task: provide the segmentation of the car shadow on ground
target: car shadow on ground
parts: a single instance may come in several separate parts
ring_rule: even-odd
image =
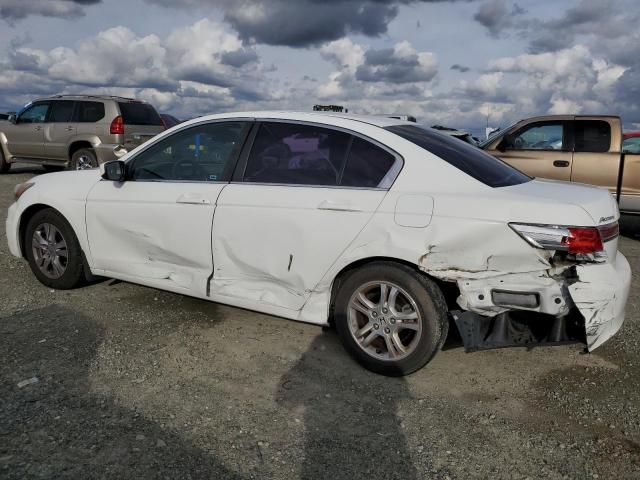
[[[307,350],[287,373],[281,378],[276,396],[277,403],[294,414],[301,407],[304,411],[304,456],[301,479],[364,479],[377,478],[410,480],[419,478],[411,458],[401,422],[397,414],[399,402],[412,398],[405,378],[389,378],[366,371],[347,355],[334,331],[328,330],[315,338]]]
[[[90,371],[95,362],[96,352],[103,339],[103,330],[96,323],[69,309],[54,305],[42,309],[23,312],[0,319],[0,387],[3,393],[0,417],[0,455],[0,476],[5,479],[42,478],[204,478],[233,479],[241,477],[228,470],[212,455],[192,445],[174,431],[147,419],[135,411],[116,404],[112,398],[91,392],[89,379]]]

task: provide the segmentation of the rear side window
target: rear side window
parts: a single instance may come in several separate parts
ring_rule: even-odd
[[[574,152],[608,152],[611,144],[611,128],[608,122],[600,120],[576,120],[574,131]]]
[[[261,124],[253,144],[244,175],[244,182],[250,182],[301,185],[313,185],[336,186],[345,161],[350,134],[315,126],[274,122]]]
[[[159,115],[153,107],[147,103],[125,102],[118,102],[121,114],[126,125],[143,125],[162,126],[163,124]]]
[[[379,186],[383,179],[393,166],[396,161],[395,156],[365,140],[354,137],[345,169],[340,182],[341,186],[356,187],[367,187],[374,188]]]
[[[91,123],[96,122],[104,118],[105,112],[104,104],[102,102],[80,101],[76,103],[76,107],[74,117],[74,122],[85,123]]]
[[[385,128],[386,129],[415,144],[430,152],[475,179],[491,187],[501,187],[515,185],[527,182],[532,179],[523,173],[480,149],[450,136],[434,131],[411,125],[399,125]]]
[[[629,137],[624,140],[622,146],[622,151],[625,153],[636,154],[640,154],[640,137]]]
[[[71,122],[74,109],[74,101],[52,101],[51,108],[49,114],[49,122],[59,123],[60,122]]]

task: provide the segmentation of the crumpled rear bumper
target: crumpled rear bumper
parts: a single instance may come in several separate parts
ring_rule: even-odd
[[[631,281],[631,270],[628,262],[624,255],[618,252],[615,261],[611,263],[580,265],[575,268],[579,280],[569,285],[569,292],[573,301],[585,320],[587,347],[591,351],[598,347],[618,332],[623,323],[625,314],[625,307],[628,297]]]
[[[591,352],[614,335],[622,327],[631,280],[631,270],[625,257],[618,252],[614,261],[610,263],[574,265],[571,269],[552,275],[540,272],[499,275],[491,278],[458,281],[461,294],[457,302],[465,311],[451,311],[467,351],[517,346],[534,347],[532,346],[572,343],[584,343]],[[492,302],[492,293],[498,289],[536,295],[539,301],[537,307],[525,309],[497,305]]]

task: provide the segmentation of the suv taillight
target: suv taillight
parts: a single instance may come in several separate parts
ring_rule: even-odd
[[[122,116],[116,116],[111,123],[110,128],[110,134],[124,134],[124,120]]]

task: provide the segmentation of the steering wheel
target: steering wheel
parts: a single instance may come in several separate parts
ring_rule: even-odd
[[[177,180],[198,180],[203,178],[200,165],[195,161],[191,159],[180,159],[175,161],[172,167],[172,171],[171,178]]]

